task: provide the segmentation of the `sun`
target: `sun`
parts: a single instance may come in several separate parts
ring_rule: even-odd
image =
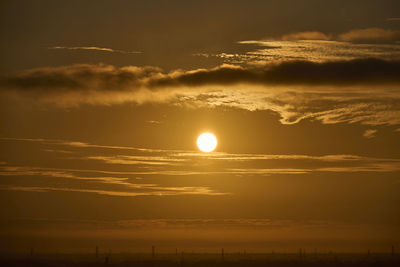
[[[203,133],[198,137],[197,141],[197,145],[200,150],[204,152],[210,152],[214,150],[216,148],[217,144],[217,138],[211,133],[210,133],[206,132],[208,133]]]

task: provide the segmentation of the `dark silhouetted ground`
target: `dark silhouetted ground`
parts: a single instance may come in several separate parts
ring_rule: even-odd
[[[375,266],[379,267],[400,266],[400,255],[380,254],[373,254],[369,255],[365,254],[325,254],[300,256],[295,254],[238,254],[227,254],[223,257],[217,254],[180,254],[177,256],[174,254],[163,254],[157,255],[153,258],[147,254],[123,254],[101,255],[98,256],[86,254],[62,254],[40,255],[2,255],[0,259],[0,266],[41,266],[45,267],[78,266],[135,266],[139,267],[144,266],[148,267],[159,266],[216,266],[268,266],[272,267],[307,266],[329,267],[338,266],[344,267]]]

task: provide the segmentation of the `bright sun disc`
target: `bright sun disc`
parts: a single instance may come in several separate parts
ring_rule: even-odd
[[[197,145],[200,150],[204,152],[210,152],[214,150],[216,148],[217,144],[217,140],[215,136],[213,134],[209,133],[204,133],[200,135],[197,140]]]

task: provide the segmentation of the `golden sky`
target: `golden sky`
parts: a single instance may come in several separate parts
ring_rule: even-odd
[[[184,249],[211,251],[223,247],[232,251],[295,251],[299,248],[346,251],[389,250],[392,245],[399,246],[400,228],[400,8],[399,1],[322,1],[318,0],[284,1],[40,1],[1,1],[0,6],[0,238],[0,251],[26,251],[32,247],[45,251],[87,251],[98,245],[120,251],[147,251],[152,244],[166,252]],[[205,153],[196,148],[196,139],[202,132],[211,132],[218,138],[216,151]]]

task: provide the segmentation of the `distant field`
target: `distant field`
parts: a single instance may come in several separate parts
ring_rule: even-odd
[[[52,266],[56,267],[61,266],[102,266],[106,265],[113,266],[272,266],[344,266],[350,266],[354,267],[363,266],[400,266],[400,255],[382,254],[373,254],[369,255],[365,254],[311,254],[307,255],[291,254],[226,254],[223,256],[220,254],[198,254],[194,253],[174,254],[159,254],[153,257],[148,254],[122,254],[100,255],[96,256],[92,254],[64,254],[32,255],[2,255],[0,259],[0,266]]]

